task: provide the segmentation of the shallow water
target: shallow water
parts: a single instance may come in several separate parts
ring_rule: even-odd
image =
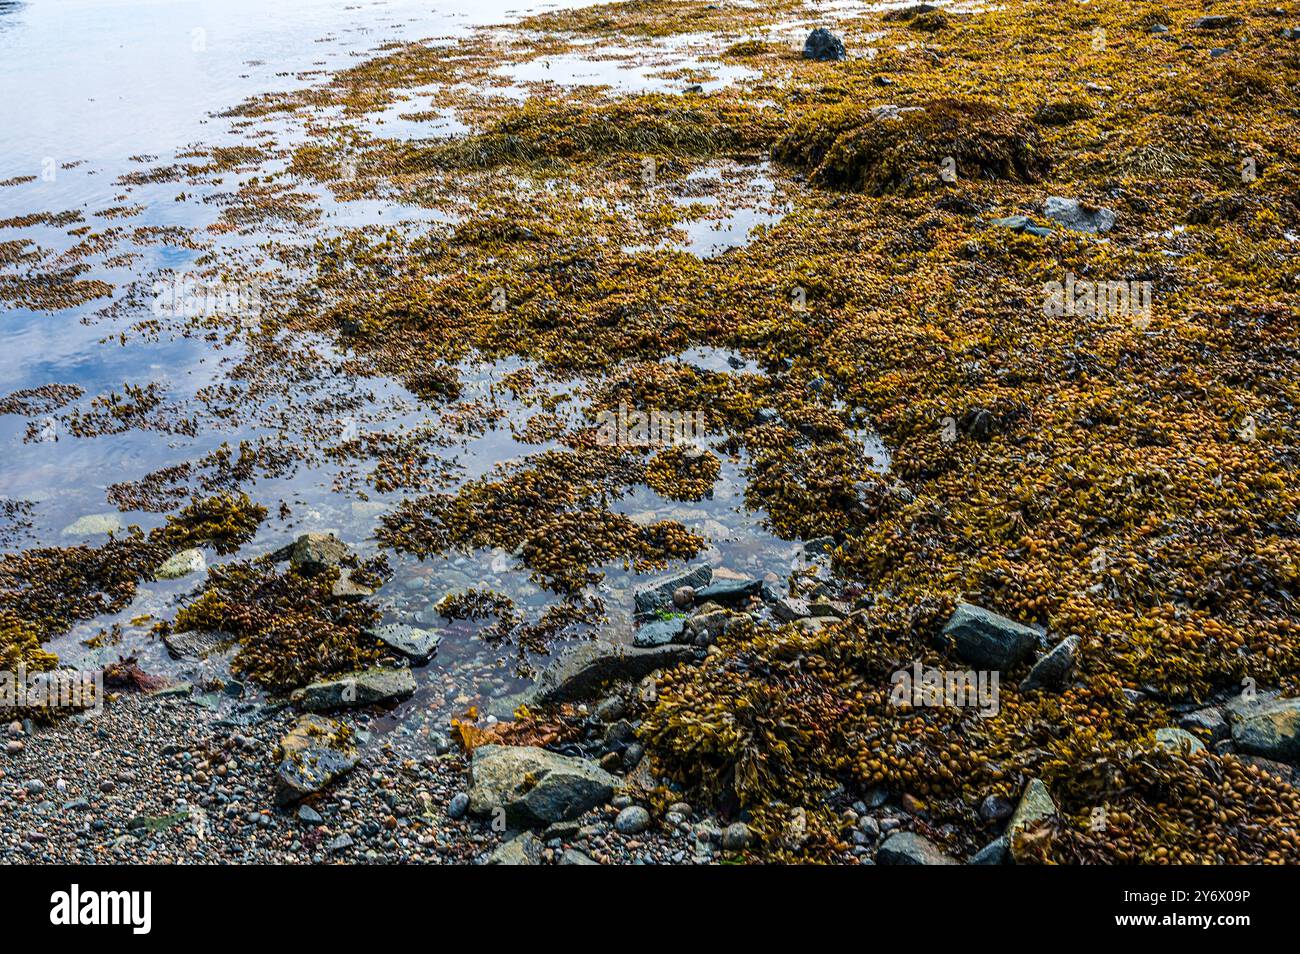
[[[122,183],[121,177],[182,160],[191,144],[219,145],[243,142],[234,121],[217,115],[254,95],[313,83],[389,41],[459,36],[476,25],[506,21],[523,11],[498,0],[473,5],[390,0],[359,4],[325,0],[214,0],[210,2],[31,2],[0,7],[0,181],[19,180],[0,188],[0,218],[75,209],[93,230],[178,226],[205,238],[199,249],[171,237],[152,243],[121,239],[131,259],[89,255],[82,278],[102,278],[117,287],[116,297],[50,312],[0,303],[0,395],[57,382],[85,390],[77,408],[128,383],[161,387],[165,415],[194,419],[193,433],[136,429],[79,439],[52,416],[0,415],[0,497],[31,502],[25,522],[7,528],[10,548],[100,541],[63,532],[79,516],[110,512],[109,487],[249,439],[311,446],[316,438],[297,429],[284,405],[316,399],[335,410],[325,424],[342,439],[360,431],[447,427],[445,414],[480,404],[490,409],[491,425],[442,449],[452,474],[442,491],[549,448],[516,437],[533,412],[496,386],[520,362],[467,362],[459,368],[464,392],[450,407],[429,409],[394,380],[352,376],[328,341],[309,343],[317,362],[309,383],[256,396],[235,424],[204,412],[203,389],[225,384],[245,355],[241,344],[211,333],[139,333],[153,303],[127,294],[147,290],[154,277],[196,270],[210,253],[237,262],[269,237],[290,245],[346,227],[405,220],[434,224],[455,214],[372,199],[344,202],[313,182],[296,184],[322,216],[306,228],[283,222],[235,231],[220,229],[223,193],[213,182]],[[288,472],[251,481],[242,488],[273,512],[284,501],[290,519],[268,519],[239,558],[269,552],[306,530],[332,530],[362,554],[373,552],[377,519],[408,492],[376,493],[344,465],[312,455]],[[675,504],[640,486],[612,506],[638,521],[675,519],[709,538],[711,547],[699,557],[738,573],[782,579],[799,557],[799,545],[765,532],[762,515],[744,507],[743,459],[726,461],[712,498],[696,504]],[[529,61],[508,70],[485,92],[518,98],[545,93],[545,86],[608,87],[610,94],[678,88],[686,84],[662,74],[686,68],[711,74],[704,89],[746,80],[746,69],[696,59],[678,44],[601,59],[575,55]],[[702,209],[670,245],[704,258],[750,242],[757,227],[778,222],[787,208],[765,166],[732,164],[697,169],[670,200]],[[492,588],[534,612],[551,600],[506,553],[480,552],[420,560],[389,553],[396,576],[378,595],[387,621],[441,626],[431,607],[442,595],[471,586]],[[90,665],[136,654],[146,669],[190,676],[224,672],[220,658],[197,668],[173,663],[148,631],[200,582],[191,577],[168,583],[144,583],[134,604],[118,614],[85,622],[51,644],[66,665]],[[449,627],[436,660],[424,669],[422,693],[396,716],[418,709],[434,721],[521,685],[512,649],[487,646],[467,627]],[[401,138],[463,135],[469,128],[450,110],[420,120],[430,90],[418,90],[359,121],[372,134]],[[641,578],[614,565],[596,590],[608,605],[610,634],[630,635],[631,590]],[[0,242],[26,238],[55,256],[79,244],[67,225],[0,228]],[[714,372],[760,373],[748,357],[698,347],[677,359]],[[90,651],[84,642],[115,623],[123,628],[120,642]],[[163,514],[133,511],[120,517],[147,529],[162,523]],[[272,119],[257,128],[291,140],[303,131]],[[125,218],[109,211],[124,204],[140,208]],[[247,178],[233,171],[225,190]],[[564,381],[543,385],[563,393]],[[208,551],[208,565],[225,560]]]

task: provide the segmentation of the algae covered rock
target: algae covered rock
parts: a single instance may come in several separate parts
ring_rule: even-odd
[[[508,824],[535,827],[573,819],[612,799],[618,780],[591,762],[529,746],[484,745],[474,749],[471,761],[472,788],[469,793],[469,811],[477,816],[489,816],[501,809]]]
[[[1039,643],[1039,635],[1036,630],[1015,621],[972,604],[960,603],[944,627],[943,636],[962,660],[981,668],[1000,671],[1012,668],[1032,653]]]
[[[410,697],[416,690],[415,677],[408,668],[389,669],[373,668],[315,682],[293,692],[290,697],[294,704],[307,711],[320,711],[396,701]]]
[[[353,744],[351,731],[338,721],[317,715],[303,715],[295,724],[279,745],[280,762],[277,774],[276,802],[284,807],[320,791],[355,767],[359,760],[359,754]]]

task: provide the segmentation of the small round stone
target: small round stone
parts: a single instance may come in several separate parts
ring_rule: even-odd
[[[723,833],[722,840],[722,847],[729,851],[742,851],[748,846],[750,839],[750,832],[747,825],[741,822],[736,822],[726,828]]]
[[[651,820],[649,812],[641,806],[632,805],[623,809],[615,819],[615,829],[621,833],[630,835],[639,834],[649,827]]]
[[[694,605],[696,594],[695,588],[688,585],[683,585],[675,590],[672,597],[674,605],[679,609],[689,609]]]
[[[469,795],[463,791],[453,796],[448,806],[448,816],[455,820],[458,820],[464,817],[468,811],[469,803]]]

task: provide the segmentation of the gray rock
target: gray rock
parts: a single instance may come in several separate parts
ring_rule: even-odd
[[[982,802],[979,809],[980,818],[989,823],[1005,820],[1014,813],[1015,807],[1009,800],[993,795],[989,795]]]
[[[615,828],[618,832],[629,835],[639,834],[647,829],[651,823],[651,816],[645,808],[636,805],[632,805],[621,810],[615,820]]]
[[[203,573],[206,569],[206,561],[202,550],[198,548],[188,548],[172,555],[155,570],[155,579],[161,581],[177,579],[193,573]]]
[[[757,595],[762,591],[764,584],[761,579],[727,579],[716,581],[704,587],[697,589],[696,597],[699,602],[715,602],[721,604],[736,603],[753,596]]]
[[[1027,785],[1008,826],[1006,834],[1012,859],[1020,862],[1025,856],[1019,842],[1019,836],[1034,823],[1052,816],[1056,813],[1056,807],[1044,783],[1038,779],[1031,779]]]
[[[347,546],[331,533],[311,532],[299,536],[290,546],[279,551],[274,555],[275,559],[288,559],[292,565],[306,575],[313,575],[331,567],[337,567],[348,552]]]
[[[448,816],[454,820],[458,820],[464,817],[468,812],[470,800],[468,793],[463,792],[459,792],[453,796],[448,805]]]
[[[657,610],[671,605],[674,592],[681,587],[689,586],[697,589],[708,584],[712,578],[712,568],[707,564],[700,564],[683,573],[679,573],[647,584],[634,590],[633,596],[636,614],[641,615],[651,615]]]
[[[788,596],[777,599],[772,605],[773,614],[779,619],[785,622],[792,622],[797,620],[811,617],[812,613],[806,600]]]
[[[418,664],[425,664],[435,655],[442,638],[441,634],[431,630],[395,623],[378,627],[371,633],[375,638],[394,651],[410,659]]]
[[[306,824],[315,825],[320,825],[325,821],[322,815],[310,806],[305,804],[299,806],[297,814],[298,819]]]
[[[682,586],[673,591],[672,602],[674,607],[680,610],[688,610],[694,605],[696,597],[695,587],[691,586]]]
[[[1080,640],[1077,636],[1070,636],[1058,643],[1054,648],[1035,663],[1027,677],[1020,685],[1020,691],[1040,689],[1045,690],[1055,690],[1062,687],[1073,669]]]
[[[748,847],[751,837],[749,827],[744,822],[737,822],[730,825],[722,832],[721,843],[724,849],[730,851],[741,851]]]
[[[1211,15],[1198,18],[1190,24],[1192,29],[1205,30],[1214,30],[1229,29],[1240,25],[1242,21],[1239,17],[1223,15]]]
[[[588,698],[609,682],[616,680],[638,680],[658,669],[672,666],[695,657],[690,647],[675,645],[639,648],[598,641],[580,644],[563,652],[541,673],[532,689],[525,693],[523,701],[537,705],[553,705]]]
[[[965,603],[959,603],[942,631],[961,659],[980,668],[1000,671],[1012,668],[1034,651],[1039,642],[1039,633],[1034,629],[980,607]]]
[[[498,809],[504,810],[507,824],[536,827],[576,818],[592,808],[608,802],[613,796],[618,780],[591,762],[533,747],[485,745],[475,749],[471,759],[472,788],[469,793],[469,810],[475,815],[488,816]]]
[[[819,61],[839,61],[845,59],[846,53],[842,40],[825,28],[817,28],[812,31],[806,39],[802,54],[803,58]]]
[[[1284,762],[1300,762],[1300,698],[1276,698],[1240,708],[1231,728],[1233,742],[1238,750],[1253,755]]]
[[[220,650],[234,642],[234,637],[230,634],[213,631],[200,631],[178,632],[171,630],[162,635],[163,641],[170,655],[176,659],[202,659]]]
[[[484,865],[540,865],[544,845],[539,838],[531,832],[524,832],[497,847],[485,860]]]
[[[1009,844],[1006,836],[1001,836],[988,844],[969,859],[968,864],[973,865],[998,865],[1007,864],[1009,857]]]
[[[318,715],[303,715],[280,742],[281,759],[277,774],[276,801],[282,806],[293,804],[308,796],[319,792],[354,768],[359,760],[359,755],[342,723]]]
[[[1184,752],[1189,755],[1204,750],[1204,744],[1189,732],[1181,728],[1165,727],[1156,730],[1155,736],[1156,745],[1175,753]]]
[[[353,578],[353,570],[348,567],[340,567],[338,577],[331,587],[331,594],[335,599],[348,600],[360,600],[373,596],[375,592],[374,588],[361,583]]]
[[[637,630],[634,636],[633,645],[641,648],[662,646],[681,641],[686,627],[686,618],[678,616],[646,623]]]
[[[1044,202],[1043,212],[1045,216],[1074,231],[1096,234],[1105,233],[1112,229],[1116,220],[1115,214],[1108,209],[1087,206],[1077,200],[1053,195]]]
[[[1178,720],[1179,726],[1190,731],[1203,731],[1209,734],[1211,741],[1216,742],[1226,738],[1230,735],[1230,729],[1223,715],[1218,709],[1210,707],[1181,715]]]
[[[1035,223],[1025,215],[1014,215],[991,220],[990,224],[997,227],[1006,228],[1016,232],[1029,234],[1041,237],[1051,236],[1052,231]]]
[[[70,536],[92,536],[120,532],[126,528],[118,512],[83,515],[71,524],[63,528],[62,534]]]
[[[559,863],[561,865],[597,865],[598,863],[582,852],[575,849],[566,849],[561,856]]]
[[[877,863],[885,865],[954,865],[960,863],[946,854],[936,845],[923,836],[913,832],[900,831],[892,834],[881,843],[876,856]]]
[[[291,693],[290,700],[305,711],[322,711],[388,702],[409,698],[416,690],[415,678],[409,669],[373,668],[312,683]]]

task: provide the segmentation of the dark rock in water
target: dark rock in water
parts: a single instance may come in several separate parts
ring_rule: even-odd
[[[1039,633],[1034,629],[980,607],[960,602],[944,628],[943,634],[961,659],[980,668],[1000,671],[1012,668],[1033,652],[1039,642]]]
[[[352,707],[399,700],[410,697],[416,690],[416,681],[408,668],[395,669],[373,668],[312,683],[291,693],[290,698],[294,704],[307,711],[323,711],[331,709]]]
[[[843,41],[825,28],[817,28],[811,32],[805,42],[802,54],[804,58],[819,61],[839,61],[845,59],[846,53]]]
[[[504,843],[497,848],[485,859],[484,864],[491,865],[541,865],[543,845],[540,839],[531,832],[524,832]]]
[[[1243,22],[1239,17],[1222,15],[1212,15],[1199,18],[1191,23],[1191,28],[1202,30],[1217,30],[1234,28]]]
[[[722,579],[697,590],[696,597],[698,602],[734,603],[746,598],[758,595],[762,592],[765,583],[760,579]]]
[[[1105,233],[1113,228],[1117,217],[1113,212],[1104,208],[1087,206],[1077,200],[1064,197],[1054,196],[1046,198],[1043,208],[1043,214],[1047,217],[1074,231],[1096,234]]]
[[[308,796],[321,791],[334,781],[354,768],[360,757],[342,723],[318,715],[306,715],[301,717],[280,743],[281,759],[277,775],[276,801],[282,806],[293,804]]]
[[[888,865],[954,865],[959,863],[926,838],[913,832],[900,831],[892,834],[881,843],[876,859],[879,864]]]
[[[1217,709],[1211,707],[1184,714],[1179,717],[1178,723],[1181,728],[1194,732],[1199,730],[1208,733],[1211,741],[1216,742],[1226,738],[1230,735],[1230,729],[1222,713]]]
[[[595,694],[606,684],[615,680],[638,680],[656,670],[694,658],[694,650],[687,646],[675,645],[640,648],[604,642],[592,642],[578,645],[564,651],[540,674],[533,687],[521,694],[493,703],[492,714],[507,718],[519,704],[549,705],[582,700]]]
[[[1021,691],[1036,689],[1056,690],[1062,687],[1073,668],[1080,640],[1074,635],[1063,640],[1048,653],[1035,663],[1029,674],[1020,686]]]
[[[684,617],[673,617],[668,619],[654,621],[641,626],[635,634],[633,643],[635,647],[657,647],[680,641],[685,631],[686,621]]]
[[[688,586],[698,589],[709,584],[712,578],[712,568],[707,564],[701,564],[685,572],[658,580],[636,589],[633,594],[636,613],[640,616],[651,615],[659,609],[671,606],[674,592],[681,587]]]
[[[377,628],[370,634],[393,650],[420,664],[426,664],[436,652],[442,637],[438,632],[402,624],[389,624]]]
[[[1248,754],[1290,763],[1300,762],[1300,698],[1276,698],[1250,705],[1238,707],[1231,729],[1232,739],[1237,749]]]
[[[503,811],[507,824],[536,827],[573,819],[611,799],[619,780],[590,762],[529,746],[482,745],[474,750],[471,761],[472,788],[469,793],[469,811],[478,816],[489,816],[498,810]]]
[[[1001,836],[987,845],[969,859],[968,864],[973,865],[1001,865],[1009,862],[1009,844],[1006,836]]]

